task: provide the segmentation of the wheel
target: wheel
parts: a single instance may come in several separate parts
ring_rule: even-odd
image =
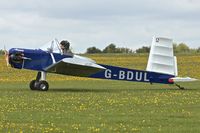
[[[47,91],[49,89],[49,85],[47,81],[39,81],[38,85],[38,89],[42,91]]]
[[[30,89],[33,90],[37,90],[37,85],[36,80],[32,80],[29,85]]]

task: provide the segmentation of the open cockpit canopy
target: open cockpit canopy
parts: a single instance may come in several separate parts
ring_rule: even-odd
[[[50,52],[51,53],[58,53],[68,55],[73,55],[73,54],[70,49],[70,44],[67,40],[63,40],[60,42],[56,39],[53,40],[47,43],[40,48],[41,50]]]

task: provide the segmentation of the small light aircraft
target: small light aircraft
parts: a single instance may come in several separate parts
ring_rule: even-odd
[[[67,75],[84,77],[105,79],[114,80],[144,82],[149,83],[172,84],[176,85],[179,89],[185,89],[176,83],[181,82],[195,81],[196,79],[188,77],[178,77],[177,60],[173,52],[173,48],[172,39],[165,38],[159,37],[154,37],[152,43],[147,66],[146,71],[141,70],[137,70],[107,65],[102,64],[98,64],[93,60],[88,58],[73,54],[69,50],[69,43],[66,41],[62,41],[60,44],[56,38],[46,47],[38,49],[31,49],[13,48],[8,51],[10,52],[5,52],[6,54],[7,64],[10,64],[12,68],[22,69],[26,69],[38,71],[38,73],[35,80],[30,81],[30,90],[37,90],[46,91],[49,89],[49,85],[46,79],[46,73],[53,73]]]

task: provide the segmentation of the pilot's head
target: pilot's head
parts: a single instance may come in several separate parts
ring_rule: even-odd
[[[65,48],[65,50],[69,50],[70,44],[67,40],[64,40],[60,42],[60,46],[63,51]]]

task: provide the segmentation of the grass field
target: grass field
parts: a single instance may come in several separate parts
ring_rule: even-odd
[[[104,80],[98,80],[48,74],[48,80],[50,85],[50,89],[48,92],[30,91],[28,85],[30,81],[36,76],[36,72],[24,70],[17,70],[5,67],[5,62],[1,56],[0,58],[0,132],[70,132],[99,132],[103,133],[110,132],[149,132],[162,132],[187,133],[200,132],[200,82],[188,83],[181,84],[189,88],[185,90],[179,90],[173,86],[155,84],[155,85],[131,82],[124,82]],[[94,59],[99,63],[102,63],[121,66],[130,68],[145,69],[148,55],[86,55]],[[199,55],[178,55],[179,72],[182,77],[187,75],[196,78],[200,78],[200,60]]]

